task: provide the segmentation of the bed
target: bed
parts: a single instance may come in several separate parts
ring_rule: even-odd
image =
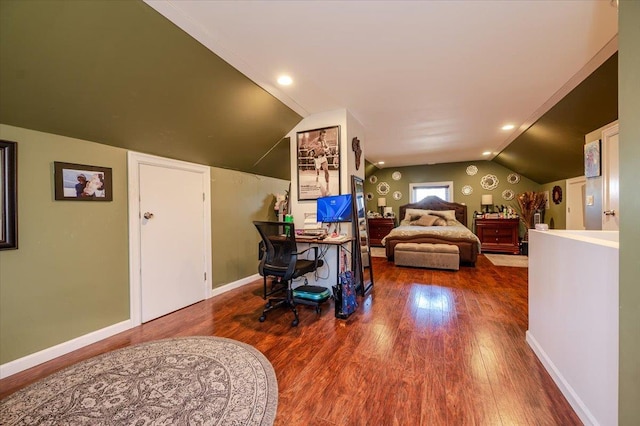
[[[448,244],[458,246],[461,263],[474,265],[480,252],[480,242],[476,235],[467,228],[467,207],[463,204],[448,202],[434,196],[430,196],[418,202],[400,206],[400,225],[392,230],[382,241],[386,250],[386,255],[389,260],[393,259],[395,246],[399,243],[419,243]],[[416,223],[427,223],[418,218],[424,215],[435,216],[445,220],[446,224],[437,220],[438,226],[420,226]],[[413,221],[413,225],[408,224]]]

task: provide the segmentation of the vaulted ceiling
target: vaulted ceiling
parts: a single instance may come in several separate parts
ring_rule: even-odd
[[[298,2],[124,1],[0,0],[0,122],[169,157],[287,179],[290,173],[288,141],[281,139],[306,115],[334,108],[348,108],[367,129],[366,157],[370,162],[384,158],[390,166],[479,159],[480,150],[490,149],[496,161],[540,183],[581,175],[584,134],[617,118],[617,58],[610,36],[616,32],[608,2],[587,1],[527,2]],[[303,72],[289,92],[267,81],[278,62],[284,68]],[[517,123],[518,129],[508,134],[497,131],[501,118]],[[580,85],[575,76],[586,77],[589,63],[596,71]],[[163,7],[178,11],[172,17]],[[301,66],[289,65],[293,57]]]

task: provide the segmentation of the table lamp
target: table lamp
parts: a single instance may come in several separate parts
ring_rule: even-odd
[[[382,197],[377,199],[377,204],[380,211],[381,216],[382,215],[384,210],[384,207],[386,207],[386,198]]]
[[[493,205],[493,199],[491,194],[483,194],[481,197],[481,205],[484,206],[485,206],[485,213],[488,213],[489,211],[489,206]]]

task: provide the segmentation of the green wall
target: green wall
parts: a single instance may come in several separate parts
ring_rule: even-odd
[[[640,1],[621,1],[619,13],[619,81],[620,143],[620,275],[619,283],[620,317],[619,339],[620,343],[619,386],[619,424],[623,426],[630,425],[637,425],[640,418],[640,341],[640,262],[638,262],[638,245],[640,241],[640,194],[637,189],[640,178],[640,123],[638,119],[640,113]]]
[[[4,363],[128,319],[129,313],[126,150],[60,136],[0,125],[0,138],[18,142],[18,250],[0,251],[0,363]],[[60,161],[109,167],[113,169],[113,202],[88,202],[54,201],[53,178],[53,161]]]
[[[251,221],[258,220],[275,220],[276,216],[273,208],[275,204],[275,194],[283,194],[289,189],[289,181],[218,168],[211,168],[212,219],[212,271],[214,288],[257,273],[259,234]]]
[[[386,168],[375,171],[371,176],[376,176],[377,182],[373,184],[368,176],[365,182],[365,193],[373,193],[373,199],[367,202],[367,210],[378,211],[377,204],[377,198],[384,196],[379,194],[376,189],[380,182],[387,182],[391,188],[386,196],[387,206],[391,206],[397,217],[399,213],[399,206],[410,202],[409,183],[453,181],[454,189],[453,201],[468,205],[468,226],[472,229],[473,219],[473,211],[481,211],[481,195],[486,194],[492,194],[494,205],[517,206],[516,200],[507,201],[502,198],[503,191],[511,190],[516,194],[526,191],[540,191],[540,185],[522,176],[517,184],[512,184],[507,181],[507,177],[512,171],[496,163],[489,161],[449,163],[432,165]],[[488,174],[494,174],[500,181],[496,189],[486,190],[481,187],[481,178]],[[466,171],[469,165],[475,165],[479,171],[474,175],[469,175]],[[461,191],[465,185],[471,185],[473,192],[469,195],[463,195]],[[399,200],[394,200],[393,195],[394,191],[400,191],[403,197]],[[402,178],[396,181],[392,177],[392,173],[400,171]]]
[[[566,229],[566,181],[565,179],[540,185],[540,192],[548,192],[549,202],[549,208],[545,210],[545,215],[544,222],[549,225],[550,229]],[[562,193],[562,198],[559,204],[555,204],[553,200],[553,188],[556,186],[560,186]]]
[[[66,341],[129,319],[128,220],[127,215],[127,165],[126,150],[96,143],[0,124],[0,138],[18,142],[18,250],[0,251],[0,365]],[[212,258],[213,288],[256,274],[258,234],[250,221],[258,219],[275,219],[273,193],[283,193],[288,187],[289,181],[211,167],[212,192]],[[93,202],[53,201],[53,161],[60,161],[111,167],[113,171],[113,202]]]

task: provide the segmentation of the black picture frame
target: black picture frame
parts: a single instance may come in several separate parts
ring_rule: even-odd
[[[17,196],[17,143],[12,141],[0,140],[0,250],[18,249]]]
[[[315,200],[320,197],[332,195],[340,195],[340,125],[297,132],[297,159],[298,201]],[[326,148],[320,148],[320,138],[322,134],[326,143]],[[326,171],[322,165],[327,164]]]
[[[61,162],[54,162],[54,178],[55,200],[77,201],[90,202],[103,202],[112,201],[113,197],[112,186],[112,169],[107,167]]]

